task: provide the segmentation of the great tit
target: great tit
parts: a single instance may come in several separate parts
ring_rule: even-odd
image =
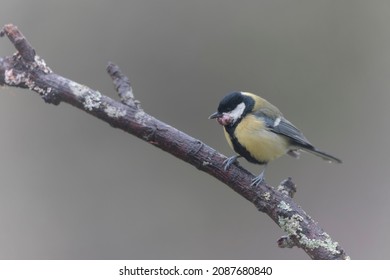
[[[286,154],[298,158],[300,150],[306,151],[322,158],[330,162],[342,163],[341,160],[324,152],[317,150],[306,138],[299,129],[295,127],[292,123],[285,119],[279,109],[264,99],[251,93],[245,92],[234,92],[225,96],[220,102],[217,111],[210,116],[209,119],[216,119],[218,123],[224,127],[224,133],[230,147],[238,154],[227,159],[224,163],[224,169],[227,170],[239,157],[243,157],[250,162],[256,164],[265,165],[260,174],[252,180],[251,186],[257,186],[263,181],[265,168],[269,162]]]

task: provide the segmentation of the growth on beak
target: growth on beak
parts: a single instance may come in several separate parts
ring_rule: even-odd
[[[214,112],[209,118],[210,119],[216,119],[219,124],[223,126],[230,125],[232,123],[233,119],[229,114],[225,113]]]

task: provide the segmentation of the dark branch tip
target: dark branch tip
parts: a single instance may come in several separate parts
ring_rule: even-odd
[[[107,71],[110,76],[112,79],[114,84],[122,103],[131,107],[135,106],[138,110],[142,109],[140,107],[140,102],[134,98],[133,90],[131,86],[131,84],[129,78],[122,73],[119,67],[115,64],[111,62],[109,62],[107,66]]]
[[[296,185],[292,180],[291,176],[290,178],[289,176],[288,178],[284,180],[277,186],[276,190],[279,191],[279,192],[289,196],[289,197],[293,198],[297,190]]]

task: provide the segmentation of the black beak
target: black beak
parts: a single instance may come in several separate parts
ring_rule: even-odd
[[[210,115],[208,119],[214,119],[222,116],[222,113],[216,112],[214,113],[211,115]]]

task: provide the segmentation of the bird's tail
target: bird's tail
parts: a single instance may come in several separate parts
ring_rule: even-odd
[[[312,146],[308,146],[310,147],[301,147],[299,148],[305,151],[313,154],[320,157],[325,160],[330,162],[341,163],[343,162],[339,159],[331,155],[324,152],[318,150],[314,147]]]

